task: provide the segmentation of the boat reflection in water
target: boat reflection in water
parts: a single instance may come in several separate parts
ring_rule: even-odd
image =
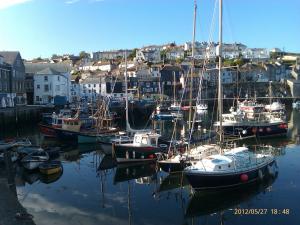
[[[41,182],[47,184],[53,183],[60,179],[63,173],[63,169],[61,170],[57,173],[51,174],[52,175],[47,175],[41,174],[40,179]]]
[[[161,193],[166,191],[170,191],[174,189],[182,188],[188,185],[189,184],[188,181],[182,172],[177,172],[179,173],[172,173],[166,176],[167,177],[160,178],[160,184],[157,190],[158,193]]]
[[[113,168],[117,166],[117,162],[116,162],[115,158],[112,157],[112,155],[106,155],[102,158],[97,170],[100,171],[108,170]]]
[[[121,182],[128,181],[133,179],[137,179],[145,177],[150,177],[150,180],[155,179],[156,171],[156,164],[154,163],[148,163],[146,164],[126,165],[119,165],[117,166],[114,178],[114,184]]]
[[[38,170],[33,171],[29,171],[23,168],[23,167],[20,167],[16,168],[15,182],[17,186],[25,186],[26,183],[31,185],[40,181],[41,182],[47,184],[53,183],[60,179],[63,173],[63,169],[61,170],[57,173],[49,175],[45,175],[41,174]]]
[[[252,198],[262,192],[265,192],[267,188],[268,188],[273,184],[277,177],[278,173],[273,176],[266,177],[263,181],[250,184],[246,186],[219,191],[203,191],[195,192],[188,204],[185,216],[189,218],[193,218],[211,214],[221,212],[221,214],[226,210],[234,207]]]

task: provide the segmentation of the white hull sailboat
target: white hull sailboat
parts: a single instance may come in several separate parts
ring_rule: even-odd
[[[189,182],[194,190],[227,188],[253,182],[259,179],[263,179],[268,174],[274,174],[272,170],[273,170],[275,163],[275,158],[271,155],[259,154],[255,154],[249,151],[247,147],[224,148],[223,139],[223,126],[222,121],[223,105],[222,76],[222,0],[219,0],[219,44],[218,49],[219,65],[218,69],[219,73],[218,90],[219,129],[219,144],[215,146],[219,151],[219,154],[215,154],[192,163],[192,165],[184,169],[184,172]]]

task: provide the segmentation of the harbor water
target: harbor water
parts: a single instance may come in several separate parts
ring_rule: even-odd
[[[37,127],[25,128],[1,135],[6,137],[13,136],[29,137],[34,143],[39,145],[43,144],[61,146],[63,150],[59,158],[64,166],[61,173],[45,177],[38,172],[28,172],[18,164],[14,165],[14,178],[18,201],[27,212],[33,216],[32,221],[38,225],[47,225],[51,224],[64,225],[70,224],[75,225],[126,225],[163,225],[167,224],[178,225],[264,225],[297,225],[300,221],[300,162],[300,112],[294,110],[290,112],[288,136],[251,141],[260,144],[271,145],[278,148],[275,152],[278,169],[278,174],[271,178],[242,188],[216,192],[194,192],[181,172],[169,175],[160,170],[156,164],[126,165],[117,166],[110,156],[104,156],[99,145],[72,145],[45,139],[39,132]],[[4,225],[0,218],[0,225]],[[166,127],[166,132],[170,132]]]

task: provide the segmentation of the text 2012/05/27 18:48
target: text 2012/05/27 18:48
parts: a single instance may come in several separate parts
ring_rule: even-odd
[[[235,208],[234,211],[234,215],[264,215],[268,214],[275,215],[289,215],[291,213],[290,209],[281,209],[273,208],[269,209],[263,208]]]

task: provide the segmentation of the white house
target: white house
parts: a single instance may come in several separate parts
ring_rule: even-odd
[[[269,51],[265,48],[249,48],[245,49],[242,53],[243,57],[247,59],[264,59],[262,60],[268,59],[270,58]]]
[[[70,75],[69,73],[65,74],[63,74],[49,67],[46,68],[34,74],[34,103],[37,104],[48,104],[50,103],[55,104],[54,100],[56,96],[59,96],[64,98],[66,103],[71,99],[69,99],[70,91]]]
[[[168,51],[167,50],[166,57],[167,59],[172,60],[180,59],[184,58],[184,50],[182,48],[178,47],[177,48],[173,48]]]
[[[80,70],[87,71],[94,71],[98,70],[102,71],[109,72],[113,69],[113,65],[110,63],[104,63],[100,62],[96,63],[92,62],[89,62],[85,64],[84,65],[79,67]]]
[[[216,50],[217,45],[215,43],[211,43],[207,46],[206,51],[206,58],[208,59],[212,59],[216,58],[217,54],[217,48]]]
[[[105,59],[103,60],[115,59],[119,57],[124,57],[125,53],[125,51],[127,55],[131,54],[132,50],[114,50],[112,51],[102,51],[94,52],[92,53],[92,57],[94,61],[101,60]]]
[[[86,79],[82,80],[80,80],[80,97],[85,99],[90,102],[94,101],[98,98],[101,93],[101,77],[87,77]]]
[[[79,102],[81,99],[80,88],[80,84],[78,83],[74,80],[71,81],[70,94],[70,102]]]
[[[136,59],[138,62],[143,61],[151,62],[156,63],[160,62],[161,61],[161,57],[160,52],[159,50],[153,50],[139,49],[141,50],[137,50],[136,55]]]

